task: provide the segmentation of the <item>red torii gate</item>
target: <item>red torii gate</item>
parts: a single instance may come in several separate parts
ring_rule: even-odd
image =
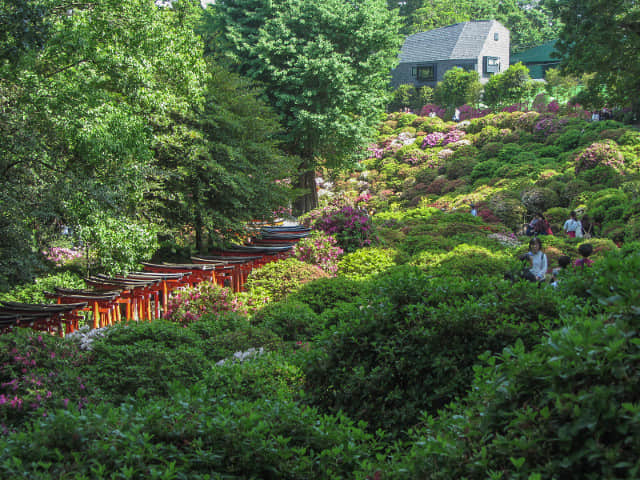
[[[30,304],[15,302],[10,302],[2,301],[0,304],[0,329],[2,333],[13,330],[14,327],[29,327],[36,330],[45,331],[51,334],[56,333],[62,337],[66,334],[75,331],[79,317],[78,312],[86,307],[86,302],[61,305],[53,304]]]

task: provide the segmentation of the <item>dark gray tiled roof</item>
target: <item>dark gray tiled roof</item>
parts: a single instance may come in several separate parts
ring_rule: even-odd
[[[437,61],[449,59],[466,59],[477,58],[480,54],[486,39],[494,23],[494,20],[459,23],[449,26],[415,34],[407,37],[399,55],[401,62],[422,62]]]

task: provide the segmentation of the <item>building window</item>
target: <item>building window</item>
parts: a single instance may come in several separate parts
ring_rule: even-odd
[[[484,74],[492,74],[500,72],[500,61],[499,57],[494,57],[484,56]]]
[[[500,33],[496,32],[494,34],[494,41],[498,41],[499,39],[499,34]]]
[[[436,70],[435,65],[426,65],[422,66],[412,67],[412,74],[418,81],[427,82],[431,82],[436,80]]]

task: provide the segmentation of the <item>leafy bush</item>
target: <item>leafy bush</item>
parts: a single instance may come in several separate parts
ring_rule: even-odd
[[[371,244],[373,234],[373,230],[370,218],[366,210],[353,207],[354,206],[346,205],[335,211],[330,211],[326,213],[314,223],[314,228],[321,230],[327,234],[334,235],[338,243],[345,252],[351,252],[358,248]]]
[[[534,187],[529,187],[522,191],[521,196],[521,200],[526,209],[530,212],[542,212],[558,204],[558,196],[555,191],[548,188]]]
[[[287,299],[283,301],[269,304],[258,311],[252,318],[252,323],[272,331],[278,335],[284,340],[289,342],[296,341],[306,341],[321,331],[322,327],[317,314],[312,310],[310,306],[299,301]]]
[[[461,276],[465,278],[484,275],[491,276],[498,276],[502,277],[509,268],[512,258],[504,254],[495,253],[483,247],[460,244],[452,250],[438,259],[433,268],[429,269],[428,272],[439,275],[454,276]]]
[[[330,308],[341,302],[351,301],[357,298],[363,291],[365,287],[363,283],[347,277],[338,277],[334,278],[321,278],[310,282],[304,285],[298,290],[290,295],[289,299],[299,301],[308,305],[315,313],[319,314],[328,308]]]
[[[252,349],[256,350],[263,349],[269,351],[280,351],[283,347],[282,338],[269,329],[251,324],[246,316],[230,313],[217,317],[203,317],[201,321],[189,325],[190,329],[202,339],[199,347],[207,358],[217,361],[232,357],[238,352],[245,352]]]
[[[397,253],[395,250],[373,247],[369,247],[360,249],[352,253],[346,254],[340,261],[338,265],[338,271],[339,275],[358,280],[379,274],[395,264],[394,260]]]
[[[515,231],[522,225],[525,211],[525,208],[519,200],[511,195],[501,192],[499,192],[491,196],[488,200],[487,205],[499,220],[505,225]]]
[[[5,431],[19,427],[25,422],[46,416],[60,408],[83,409],[95,392],[87,389],[81,367],[90,361],[90,356],[80,350],[76,344],[56,337],[27,329],[17,329],[13,332],[0,335],[0,430]]]
[[[624,212],[624,206],[628,199],[626,194],[616,189],[600,190],[588,203],[587,215],[598,223],[603,223],[621,219]]]
[[[198,320],[205,314],[210,314],[219,315],[223,312],[233,312],[246,313],[246,309],[241,299],[234,295],[231,289],[225,287],[221,287],[215,283],[211,282],[201,282],[198,285],[178,290],[172,293],[169,297],[167,308],[164,317],[172,321],[184,324],[190,323]]]
[[[343,253],[342,248],[336,246],[337,241],[333,236],[322,233],[318,231],[313,231],[309,237],[299,240],[294,249],[294,256],[299,260],[319,266],[322,270],[331,275],[335,275],[337,271],[337,264],[339,256]]]
[[[557,308],[536,315],[536,319],[515,317],[512,313],[502,313],[498,304],[511,295],[511,285],[503,281],[491,281],[485,278],[468,280],[458,278],[430,280],[416,268],[401,267],[389,271],[376,281],[367,300],[360,305],[345,305],[342,322],[322,339],[322,351],[314,352],[305,368],[309,398],[312,402],[331,412],[343,410],[354,418],[366,420],[371,430],[383,428],[395,437],[417,423],[421,411],[434,412],[455,398],[465,394],[470,385],[477,356],[487,350],[497,352],[520,337],[528,345],[536,344],[546,314],[557,315]],[[523,283],[521,287],[532,297],[537,295],[537,287]]]
[[[276,398],[282,400],[298,400],[303,389],[304,377],[300,368],[291,362],[291,357],[298,352],[294,350],[284,353],[263,351],[241,360],[236,358],[229,359],[209,370],[199,382],[200,385],[207,386],[215,389],[215,396],[244,401],[256,401],[267,398]]]
[[[374,439],[342,415],[330,416],[320,415],[316,410],[277,398],[267,402],[262,400],[225,399],[224,395],[216,396],[215,386],[196,385],[189,389],[176,389],[171,398],[124,404],[118,407],[105,405],[90,409],[83,413],[59,412],[35,423],[29,431],[0,438],[0,447],[4,453],[0,462],[0,477],[5,478],[27,478],[56,479],[64,477],[77,478],[185,478],[200,480],[215,478],[244,479],[253,478],[290,480],[348,478],[364,463],[369,463],[378,451]]]
[[[504,350],[500,357],[485,357],[488,366],[477,369],[473,391],[464,404],[456,405],[439,417],[425,418],[425,427],[415,431],[411,438],[413,447],[406,460],[395,466],[396,473],[402,472],[402,478],[483,478],[488,471],[500,471],[506,478],[519,479],[545,478],[628,479],[637,478],[640,464],[635,453],[640,446],[640,422],[636,384],[640,379],[640,349],[637,335],[606,318],[586,316],[576,317],[569,326],[550,333],[549,337],[532,351],[527,351],[522,344]]]
[[[170,322],[162,321],[155,321],[151,323],[128,324],[115,326],[109,329],[108,334],[95,340],[92,345],[92,352],[97,361],[86,367],[87,383],[100,391],[104,399],[117,403],[129,396],[136,396],[149,399],[168,395],[173,382],[192,382],[202,377],[203,373],[212,366],[212,359],[208,359],[200,347],[201,340],[193,331]]]
[[[276,301],[281,299],[290,293],[298,289],[304,284],[310,281],[329,276],[317,266],[302,262],[294,258],[287,259],[269,263],[259,269],[253,271],[249,276],[245,285],[249,293],[255,296],[263,297],[271,301]]]
[[[36,278],[34,282],[16,287],[9,291],[0,295],[0,300],[7,301],[13,301],[25,303],[52,303],[52,300],[48,299],[43,295],[45,291],[53,292],[55,287],[78,289],[86,288],[86,284],[79,275],[69,272],[62,272],[42,277]]]
[[[575,157],[575,169],[576,175],[582,171],[588,170],[600,165],[608,166],[616,170],[621,170],[624,165],[624,157],[620,152],[615,142],[603,142],[592,144]]]

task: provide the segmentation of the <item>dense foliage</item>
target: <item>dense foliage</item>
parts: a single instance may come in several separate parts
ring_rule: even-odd
[[[401,44],[396,13],[388,9],[384,0],[359,0],[351,2],[328,0],[323,2],[290,0],[275,2],[263,0],[242,3],[216,2],[211,18],[220,34],[213,48],[226,59],[230,68],[266,85],[265,95],[276,109],[286,130],[284,141],[286,150],[300,157],[298,186],[307,190],[298,205],[298,214],[317,206],[313,173],[320,157],[332,165],[349,164],[360,145],[370,136],[380,113],[385,107],[388,73],[394,64]]]
[[[242,293],[206,283],[174,293],[165,319],[91,330],[86,327],[63,339],[24,329],[0,335],[0,478],[334,479],[639,478],[640,282],[640,133],[617,121],[588,122],[589,111],[559,100],[573,85],[558,79],[538,96],[517,65],[506,75],[493,77],[496,114],[457,104],[462,122],[450,122],[451,112],[431,103],[418,113],[392,113],[379,118],[378,135],[355,171],[323,171],[321,207],[305,217],[316,233],[299,243],[292,257],[254,269]],[[156,248],[156,227],[161,226],[163,253],[232,236],[235,220],[259,217],[286,198],[288,160],[277,150],[280,128],[253,85],[215,65],[222,44],[237,41],[239,48],[283,55],[261,65],[262,73],[307,81],[305,70],[287,64],[290,52],[325,83],[305,89],[313,106],[316,92],[358,93],[341,80],[329,86],[336,65],[328,25],[344,45],[362,48],[379,35],[388,47],[395,26],[376,32],[381,15],[379,2],[342,3],[270,2],[220,3],[200,23],[201,7],[192,1],[73,4],[63,11],[54,1],[4,1],[12,27],[0,33],[0,131],[9,141],[0,145],[0,288],[39,270],[53,273],[3,294],[2,300],[45,301],[44,291],[57,286],[82,287],[86,267],[110,271],[131,269]],[[501,13],[514,22],[547,18],[537,2],[409,2],[398,10],[438,22],[482,12]],[[337,111],[303,117],[336,136],[336,151],[313,150],[329,159],[352,140],[341,140],[354,132],[364,139],[382,99],[361,120],[358,99],[341,97],[348,119]],[[548,261],[547,281],[535,284],[522,280],[529,240],[523,230],[534,214],[544,214],[554,234],[538,234]],[[436,95],[441,100],[474,90],[474,79],[455,73]],[[243,44],[232,30],[213,31],[215,12],[225,10],[256,43]],[[593,226],[587,238],[568,238],[561,227],[571,211]],[[295,82],[280,91],[265,91],[290,111],[299,99],[283,95],[295,91]],[[405,92],[411,102],[434,92]],[[377,65],[387,70],[389,58],[382,54]],[[592,262],[574,263],[586,254]]]

